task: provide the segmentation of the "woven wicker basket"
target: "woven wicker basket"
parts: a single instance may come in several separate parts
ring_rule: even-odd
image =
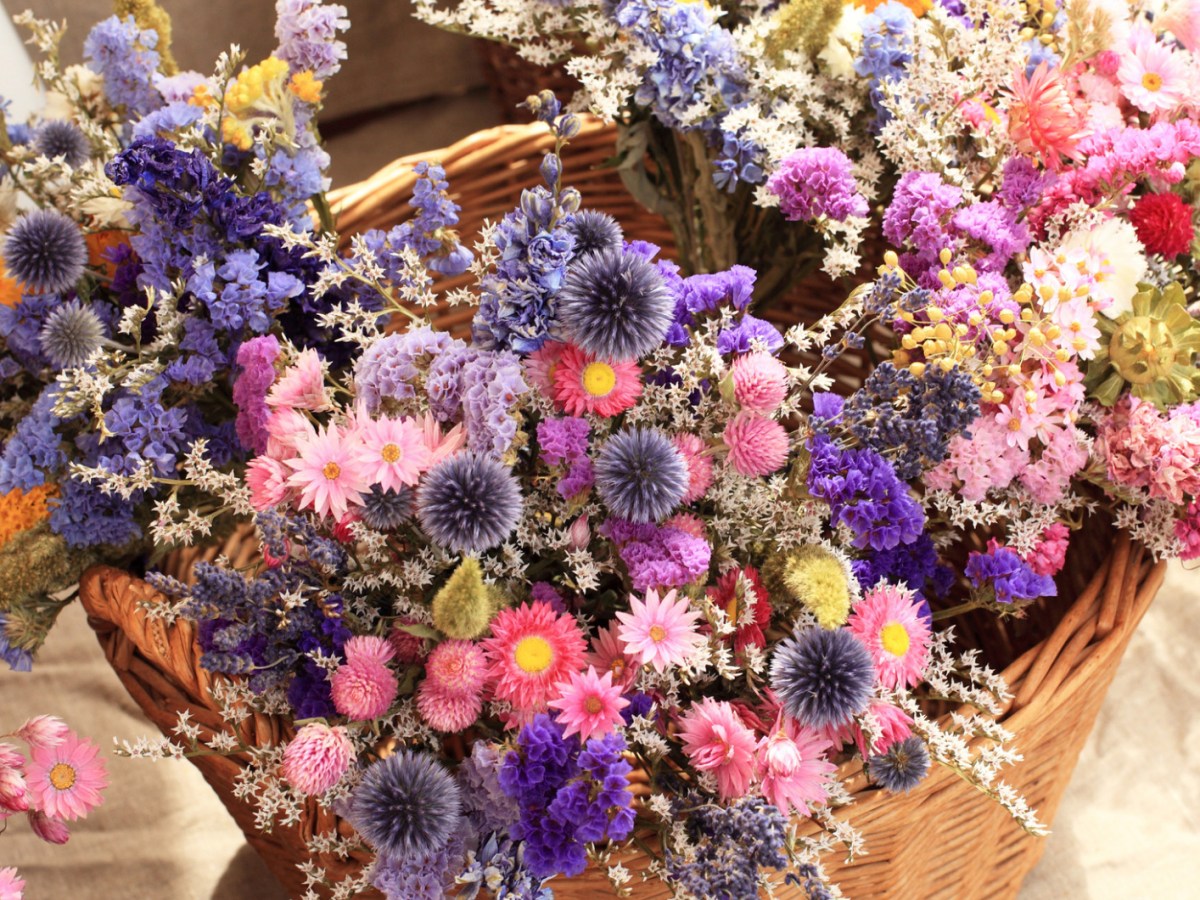
[[[1003,722],[1018,733],[1018,746],[1026,760],[1006,776],[1047,822],[1051,821],[1129,638],[1162,582],[1165,565],[1148,562],[1142,549],[1093,516],[1092,525],[1075,539],[1059,582],[1059,598],[1034,605],[1025,619],[1001,621],[980,612],[966,617],[958,628],[1006,677],[1015,695]],[[1043,842],[1026,836],[995,803],[983,797],[949,770],[939,768],[912,794],[896,798],[869,787],[857,763],[843,768],[857,801],[842,811],[865,834],[869,856],[831,870],[848,897],[963,898],[1012,897],[1043,851]],[[81,579],[81,599],[108,659],[135,701],[165,734],[185,709],[206,733],[223,728],[211,696],[214,677],[200,667],[194,627],[184,621],[171,626],[145,615],[143,605],[164,599],[134,573],[96,566]],[[461,232],[470,241],[486,218],[496,219],[514,205],[522,188],[537,183],[539,158],[550,143],[539,126],[505,126],[475,135],[443,151],[397,161],[366,182],[337,193],[331,200],[344,234],[395,224],[411,214],[412,163],[427,156],[442,163],[463,210]],[[307,859],[306,838],[349,827],[311,801],[298,824],[263,834],[256,827],[252,806],[234,796],[233,786],[244,759],[211,756],[193,760],[277,878],[296,896],[304,892],[297,863]],[[588,121],[566,160],[565,182],[581,188],[587,206],[605,209],[622,221],[628,236],[653,241],[670,253],[672,236],[662,221],[642,211],[609,171],[595,168],[612,153],[612,131]],[[830,285],[819,280],[803,285],[765,314],[784,324],[810,318],[829,306]],[[237,535],[220,548],[173,554],[163,569],[186,580],[194,561],[223,553],[238,563],[251,562],[256,544]],[[241,724],[241,738],[254,747],[275,744],[293,734],[288,720],[259,714]],[[555,883],[555,896],[569,900],[611,895],[603,873],[590,869],[582,878]],[[462,332],[469,323],[470,310],[446,308],[434,312],[440,326]],[[317,860],[335,874],[361,867],[365,858]],[[667,898],[670,891],[654,880],[635,888],[635,898]],[[646,869],[647,857],[633,856],[620,860],[634,873]],[[437,287],[443,291],[463,283],[463,279],[444,279]],[[855,375],[853,359],[841,375],[849,384]],[[790,889],[777,896],[800,897]]]

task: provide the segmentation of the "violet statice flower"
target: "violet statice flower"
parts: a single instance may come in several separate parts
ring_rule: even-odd
[[[496,748],[486,741],[478,740],[473,744],[471,755],[463,760],[456,773],[461,789],[464,813],[480,834],[507,833],[509,827],[519,819],[520,811],[515,799],[506,794],[500,784],[499,771],[502,760]]]
[[[913,171],[902,175],[895,189],[892,200],[883,216],[882,229],[887,240],[897,247],[905,246],[906,242],[915,248],[921,269],[935,266],[941,249],[955,246],[950,226],[950,220],[962,201],[961,189],[945,183],[937,173]]]
[[[866,709],[875,681],[875,667],[869,651],[847,628],[829,629],[815,627],[800,632],[777,645],[770,671],[770,682],[784,711],[803,725],[816,730],[848,724],[852,717]]]
[[[0,611],[0,659],[7,664],[12,671],[23,672],[29,672],[32,668],[32,654],[28,651],[18,647],[12,644],[7,633],[7,616]]]
[[[436,853],[446,847],[461,823],[461,792],[458,785],[438,760],[428,753],[404,749],[371,765],[352,794],[346,818],[372,847],[382,856],[402,862]]]
[[[104,96],[113,107],[123,108],[134,118],[139,118],[160,106],[163,100],[153,83],[161,60],[157,51],[158,35],[154,30],[138,28],[133,16],[128,16],[123,20],[114,15],[93,26],[84,43],[84,55],[87,66],[103,78]]]
[[[275,34],[279,44],[274,54],[288,63],[293,73],[309,69],[317,80],[324,80],[336,73],[347,55],[345,43],[338,38],[338,33],[350,27],[346,7],[339,4],[324,4],[319,0],[277,0]]]
[[[779,199],[779,209],[789,221],[811,221],[820,217],[843,221],[851,217],[865,217],[869,211],[867,202],[860,192],[853,175],[851,161],[841,150],[830,147],[811,147],[797,149],[783,159],[767,183],[767,189]]]
[[[83,274],[87,258],[87,251],[83,236],[77,224],[62,213],[52,209],[36,209],[19,218],[9,231],[3,246],[3,257],[11,275],[29,291],[36,293],[52,293],[71,289]]]
[[[140,498],[140,493],[127,500],[117,495],[104,494],[98,486],[68,478],[60,481],[60,496],[49,503],[50,509],[49,525],[53,532],[62,536],[71,547],[81,547],[103,545],[120,548],[141,537],[142,531],[135,518],[134,505]]]
[[[264,400],[276,376],[275,364],[280,352],[278,341],[274,335],[267,335],[244,342],[238,349],[237,362],[240,370],[234,382],[232,396],[238,410],[235,422],[239,440],[245,448],[259,455],[266,452],[268,437],[267,423],[271,414]]]
[[[540,459],[548,465],[555,466],[571,462],[587,454],[589,445],[590,423],[582,417],[559,417],[543,419],[537,426],[537,439]]]
[[[402,333],[387,335],[374,343],[364,352],[355,365],[354,378],[357,393],[369,412],[375,414],[389,401],[404,401],[416,398],[415,384],[423,369],[429,367],[432,361],[450,349],[462,350],[467,346],[444,332],[436,331],[428,326],[421,326]],[[457,393],[453,404],[457,407]]]
[[[652,523],[635,523],[620,519],[612,519],[600,526],[599,532],[617,545],[619,554],[628,572],[634,590],[642,594],[651,588],[659,590],[682,587],[707,574],[711,558],[711,546],[704,539],[670,526],[659,526]]]
[[[474,357],[463,366],[461,372],[463,421],[467,435],[468,448],[476,453],[496,459],[501,458],[511,447],[517,432],[517,420],[511,413],[520,397],[529,390],[522,376],[523,369],[519,357],[508,351],[478,351]]]
[[[762,181],[764,174],[762,162],[765,155],[762,147],[752,140],[741,136],[740,129],[738,134],[723,132],[721,136],[721,151],[713,161],[713,180],[717,187],[728,192],[734,191],[738,183],[743,181],[749,184],[756,184]]]
[[[636,427],[619,432],[608,439],[601,449],[594,468],[597,489],[608,508],[617,516],[635,522],[649,522],[661,520],[677,507],[686,491],[688,482],[686,466],[678,451],[667,436],[655,428]]]
[[[418,489],[418,514],[422,528],[436,543],[454,552],[477,554],[500,545],[513,532],[521,516],[523,504],[520,486],[510,470],[494,459],[463,451],[444,460],[427,473]]]
[[[891,463],[870,448],[840,450],[827,435],[818,433],[807,444],[811,457],[807,483],[811,494],[826,501],[830,507],[831,524],[844,524],[854,532],[853,545],[858,548],[887,549],[914,541],[923,533],[925,520],[921,505],[911,496],[906,485],[898,479]]]
[[[851,560],[851,565],[855,578],[864,589],[870,589],[882,581],[892,584],[906,586],[922,597],[928,594],[937,597],[944,596],[954,583],[955,573],[951,567],[940,562],[936,548],[928,534],[923,533],[918,539],[908,544],[902,544],[887,550],[870,550],[863,558]],[[924,607],[923,614],[928,616],[928,605],[922,600]]]
[[[481,890],[486,890],[487,896],[515,900],[553,900],[553,891],[530,873],[524,863],[524,845],[493,834],[483,841],[477,851],[468,853],[465,867],[456,880],[461,887],[455,896],[463,900],[476,900],[480,895]]]
[[[385,895],[386,900],[442,900],[451,894],[457,876],[462,870],[466,855],[466,837],[461,829],[455,828],[444,846],[438,850],[401,859],[379,855],[370,871],[370,883]]]
[[[873,12],[864,18],[861,26],[863,38],[854,66],[856,73],[869,79],[869,97],[877,115],[876,126],[880,127],[890,121],[893,113],[887,108],[883,85],[888,82],[904,80],[907,76],[907,65],[912,62],[912,36],[916,23],[915,15],[902,3],[892,0],[875,8]]]
[[[633,767],[622,757],[627,748],[624,736],[613,732],[588,741],[576,758],[580,777],[555,794],[547,810],[550,816],[574,827],[574,838],[585,843],[594,843],[606,840],[623,841],[632,830],[635,820],[628,776]]]
[[[1032,600],[1042,597],[1053,597],[1057,595],[1057,587],[1052,577],[1036,574],[1016,552],[1006,547],[1000,547],[993,544],[986,553],[971,552],[965,570],[968,581],[976,591],[989,591],[997,602],[1010,603],[1016,600]]]
[[[1001,185],[995,196],[1004,206],[1016,211],[1024,210],[1037,204],[1048,186],[1053,182],[1055,177],[1053,173],[1039,169],[1033,161],[1024,156],[1014,156],[1005,163],[1002,172]]]
[[[66,465],[66,456],[62,448],[62,440],[55,430],[60,421],[53,412],[57,397],[57,385],[53,383],[46,386],[25,417],[20,420],[6,441],[0,459],[0,494],[5,494],[15,489],[25,492],[46,483],[46,473],[52,473]]]
[[[757,348],[773,354],[778,353],[784,346],[784,339],[775,326],[766,320],[745,313],[737,323],[723,330],[718,336],[717,345],[718,350],[722,355],[745,354]]]
[[[868,761],[867,770],[871,779],[885,789],[894,793],[907,793],[920,784],[927,774],[930,767],[930,758],[923,740],[916,736],[911,736],[891,744],[884,753],[871,756]]]
[[[681,798],[675,802],[678,806],[688,803],[695,808],[683,819],[690,852],[678,854],[671,845],[666,848],[664,862],[669,881],[696,897],[749,898],[759,896],[759,870],[766,868],[778,870],[787,865],[785,850],[788,824],[783,814],[774,806],[759,798],[743,798],[726,807],[706,802],[699,798]]]
[[[979,272],[1001,272],[1012,258],[1026,250],[1033,239],[1025,223],[1018,218],[1018,213],[996,200],[990,200],[973,204],[956,212],[950,222],[956,235],[988,251],[973,264]]]
[[[694,315],[718,311],[727,304],[737,310],[744,310],[752,301],[757,272],[748,266],[735,265],[722,272],[696,274],[683,279],[678,293],[688,311]]]
[[[556,490],[563,499],[572,500],[592,488],[595,482],[594,466],[590,458],[582,455],[571,462],[567,471],[556,486]]]

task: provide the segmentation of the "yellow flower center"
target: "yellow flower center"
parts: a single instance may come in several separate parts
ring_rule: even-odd
[[[325,464],[322,470],[324,477],[329,480],[335,480],[341,475],[341,468],[335,461],[330,461]]]
[[[1145,89],[1153,92],[1157,92],[1161,89],[1163,82],[1161,75],[1151,72],[1147,72],[1143,74],[1141,81],[1142,85]]]
[[[76,778],[76,772],[73,767],[65,763],[57,763],[50,771],[48,776],[51,784],[56,789],[62,791],[68,790],[75,784]]]
[[[605,397],[616,387],[616,373],[612,366],[603,362],[591,362],[584,368],[581,379],[584,390],[593,397]]]
[[[549,667],[553,659],[553,650],[548,640],[535,635],[524,638],[518,642],[514,652],[514,660],[517,666],[524,672],[528,674],[539,674]]]
[[[600,713],[603,709],[603,705],[600,699],[596,695],[591,695],[586,698],[583,705],[585,710],[588,714],[593,715]]]
[[[899,657],[906,654],[910,645],[910,639],[907,631],[901,624],[893,622],[884,626],[880,634],[881,643],[884,650],[893,655]]]
[[[401,458],[401,450],[399,446],[393,443],[386,443],[381,450],[381,456],[384,461],[388,463],[394,463]]]
[[[654,642],[658,643],[663,641],[667,635],[666,629],[662,625],[655,624],[649,628],[649,636]]]
[[[1009,419],[1007,426],[1010,431],[1015,432],[1021,431],[1022,423],[1017,417],[1013,417]]]
[[[619,679],[623,674],[626,668],[626,660],[622,657],[618,657],[611,662],[609,669],[612,673],[614,677],[614,680]]]
[[[738,624],[739,608],[738,598],[736,592],[727,605],[726,610],[726,614],[730,622],[734,624]]]

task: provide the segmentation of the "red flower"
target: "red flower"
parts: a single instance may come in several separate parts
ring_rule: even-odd
[[[1130,213],[1130,217],[1139,238],[1149,252],[1160,254],[1169,259],[1189,251],[1193,238],[1192,207],[1186,205],[1178,195],[1171,193],[1145,195],[1138,200]]]
[[[764,630],[770,623],[772,611],[768,593],[762,584],[757,570],[752,567],[730,570],[718,580],[716,586],[708,589],[710,599],[724,610],[731,621],[738,625],[733,637],[735,650],[741,653],[748,645],[764,649],[766,645]],[[738,596],[739,574],[744,576],[747,588],[753,595],[753,620],[743,623],[739,623],[746,598]]]

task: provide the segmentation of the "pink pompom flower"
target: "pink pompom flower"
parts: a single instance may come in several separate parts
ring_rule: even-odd
[[[644,600],[630,596],[630,611],[616,613],[616,618],[621,624],[618,634],[624,644],[625,652],[644,665],[648,665],[661,672],[670,667],[684,664],[706,641],[696,627],[701,612],[691,609],[688,597],[678,597],[676,591],[672,590],[661,598],[654,589],[649,589]]]
[[[746,727],[734,708],[727,702],[704,698],[694,704],[680,720],[679,735],[683,742],[684,751],[693,767],[699,772],[711,772],[716,778],[720,797],[724,800],[735,800],[746,795],[755,773],[755,754],[758,742],[753,731]]]
[[[769,353],[755,352],[740,357],[733,362],[731,374],[735,400],[743,409],[765,413],[774,412],[787,396],[787,369],[781,362]]]
[[[684,462],[687,469],[688,481],[687,489],[680,501],[685,504],[691,503],[703,497],[714,480],[712,458],[706,453],[707,445],[699,436],[688,433],[674,435],[672,441]]]
[[[300,793],[312,796],[321,795],[337,784],[350,766],[354,756],[353,745],[345,728],[341,726],[329,726],[316,721],[303,726],[285,748],[282,767],[285,780]]]
[[[779,470],[787,461],[789,445],[788,433],[779,422],[750,411],[742,411],[727,424],[722,437],[729,450],[729,460],[737,473],[751,477],[764,476]]]
[[[802,815],[810,815],[810,805],[823,803],[828,798],[827,783],[837,767],[825,758],[832,745],[830,741],[780,713],[772,731],[759,741],[757,757],[758,774],[764,797],[788,816],[792,810]]]
[[[1056,521],[1045,529],[1038,543],[1029,554],[1024,557],[1025,561],[1036,574],[1050,576],[1054,576],[1062,569],[1069,544],[1070,532],[1066,525]]]
[[[313,411],[327,411],[332,409],[329,395],[324,384],[325,370],[318,352],[309,348],[300,353],[295,363],[285,371],[267,395],[267,401],[271,406],[291,409],[305,409]]]
[[[431,466],[432,454],[424,439],[423,429],[414,419],[384,417],[372,420],[362,416],[356,435],[354,452],[369,480],[384,490],[399,490],[403,487],[417,485],[420,475]]]
[[[434,731],[446,733],[454,733],[462,731],[474,724],[482,710],[482,696],[478,694],[471,696],[456,697],[444,694],[430,688],[427,681],[422,683],[418,690],[416,700],[417,709],[423,721]]]
[[[548,702],[549,707],[559,710],[558,719],[565,727],[564,738],[578,734],[582,742],[611,732],[623,722],[621,712],[630,703],[622,695],[621,684],[614,684],[612,672],[606,670],[601,677],[591,665],[585,673],[572,673],[569,679],[558,686],[560,696]]]
[[[331,678],[331,694],[334,705],[338,712],[354,721],[366,721],[381,717],[391,706],[397,695],[399,686],[396,677],[385,665],[369,660],[342,664]]]
[[[931,637],[930,625],[921,614],[921,607],[910,590],[883,582],[870,589],[854,607],[848,621],[850,630],[868,649],[875,663],[879,683],[890,689],[916,685],[922,680],[928,659]]]
[[[294,470],[288,479],[288,484],[299,491],[297,504],[300,509],[312,509],[323,517],[342,518],[351,504],[361,505],[362,497],[370,489],[370,476],[358,459],[351,446],[337,428],[331,426],[303,439],[296,448],[297,457],[287,460],[287,465]]]
[[[483,649],[468,640],[452,639],[438,644],[429,655],[425,663],[426,677],[424,684],[427,689],[442,696],[462,699],[479,697],[483,691],[487,670],[487,662]]]
[[[101,792],[109,783],[104,759],[99,758],[99,747],[88,740],[80,738],[68,730],[62,742],[54,746],[33,749],[27,772],[28,785],[33,798],[33,805],[52,819],[71,820],[82,818],[102,802]]]
[[[395,656],[395,649],[387,639],[372,635],[357,635],[348,639],[343,646],[343,652],[347,663],[357,665],[363,664],[384,665]]]

